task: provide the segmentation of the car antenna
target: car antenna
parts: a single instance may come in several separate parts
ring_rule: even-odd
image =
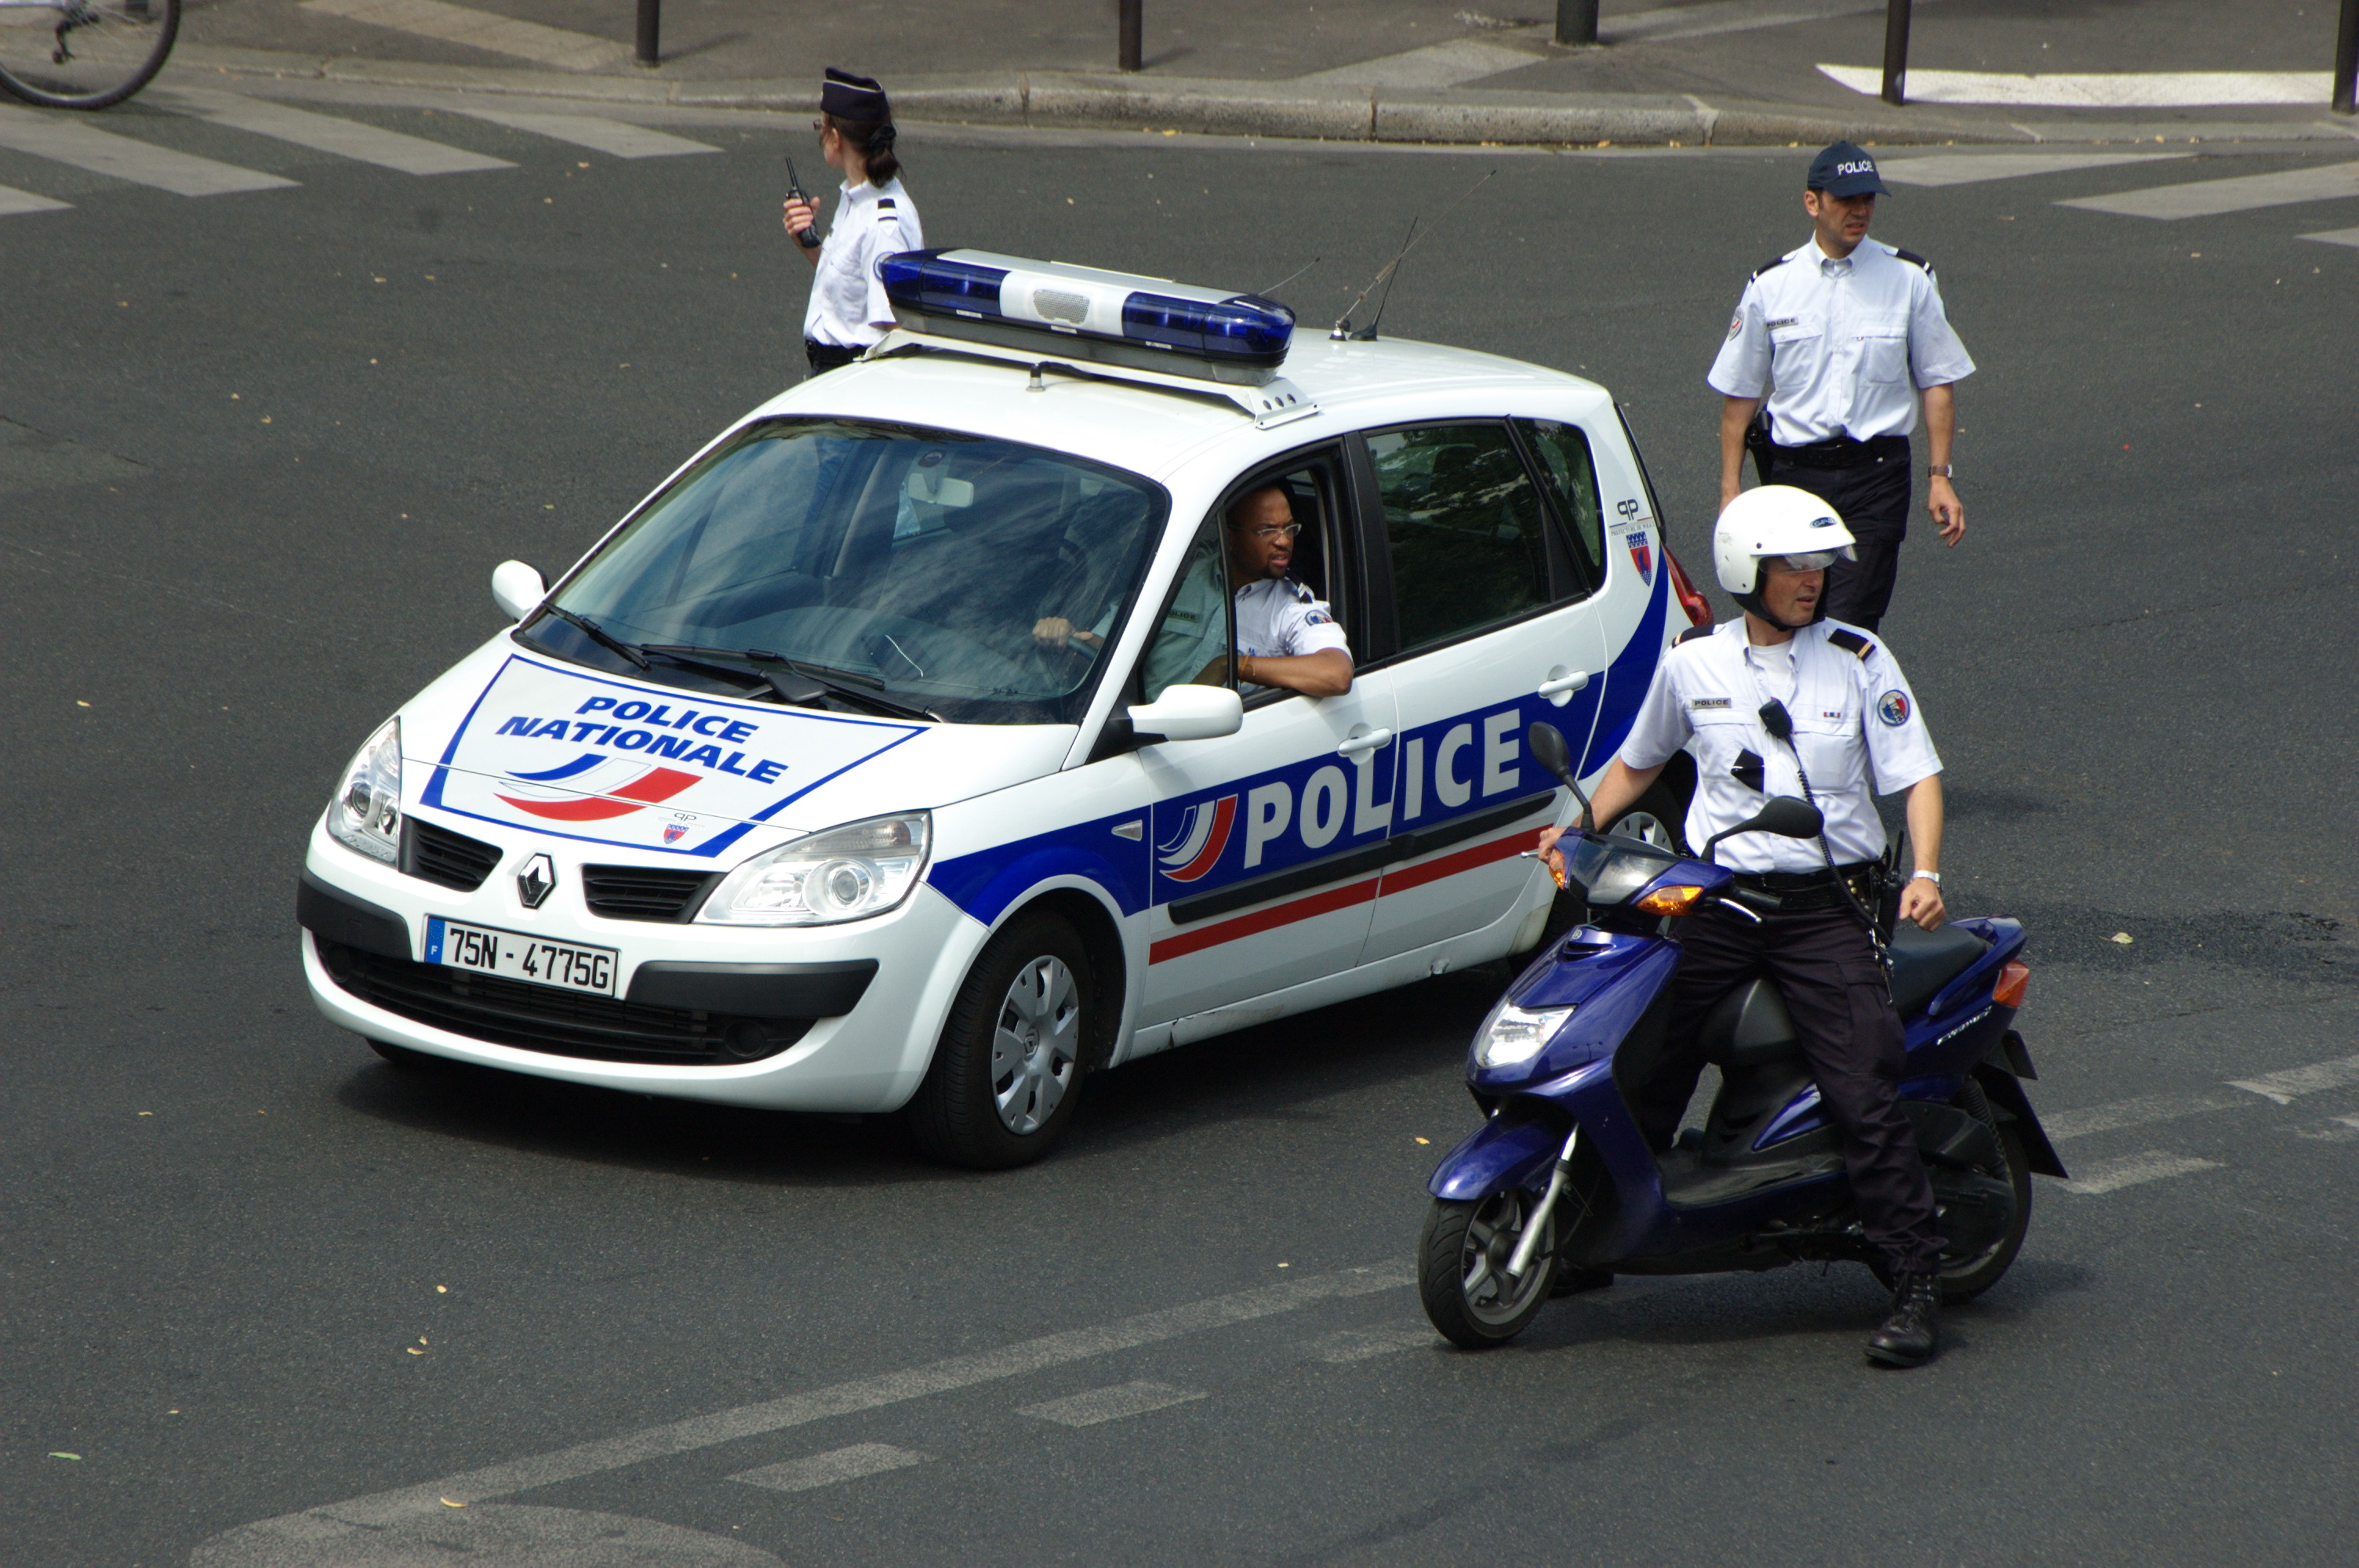
[[[1273,297],[1277,290],[1299,279],[1318,265],[1321,258],[1314,256],[1310,262],[1277,283],[1255,292],[1258,297]]]
[[[1418,220],[1413,219],[1402,248],[1355,297],[1331,332],[1331,341],[1371,341],[1375,340],[1376,327],[1390,292],[1389,281],[1395,277],[1401,263],[1421,240]],[[1376,317],[1366,330],[1353,331],[1350,317],[1381,284],[1386,287],[1385,299],[1379,302]],[[1498,172],[1495,168],[1485,172],[1438,217],[1435,227]],[[1425,232],[1428,235],[1433,231],[1430,226]]]

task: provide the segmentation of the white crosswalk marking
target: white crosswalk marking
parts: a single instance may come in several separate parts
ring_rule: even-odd
[[[433,0],[303,0],[303,9],[512,56],[560,69],[588,70],[620,61],[633,53],[629,46],[584,33],[523,21]]]
[[[456,111],[471,117],[575,145],[621,158],[631,159],[720,152],[718,147],[630,124],[589,115],[517,112],[464,104]]]
[[[2252,1102],[2217,1090],[2190,1094],[2154,1094],[2105,1104],[2055,1112],[2041,1119],[2052,1142],[2220,1110]]]
[[[1880,172],[1887,181],[1922,187],[1939,187],[2033,176],[2130,163],[2164,161],[2194,156],[2181,153],[2149,154],[2146,153],[2085,154],[2074,153],[1996,153],[1989,154],[1943,154],[1917,157],[1888,157],[1880,164]]]
[[[0,216],[5,216],[41,211],[68,210],[71,204],[12,188],[0,186]]]
[[[928,1455],[882,1444],[870,1443],[854,1445],[733,1475],[729,1479],[782,1492],[804,1491],[926,1463]]]
[[[2059,205],[2152,219],[2180,219],[2217,215],[2266,207],[2359,196],[2359,162],[2139,189],[2119,194],[2068,200]]]
[[[1018,1413],[1071,1427],[1090,1426],[1203,1399],[1204,1394],[1149,1381],[1133,1381],[1023,1408]]]
[[[226,126],[412,175],[426,176],[514,168],[513,163],[362,123],[225,92],[178,88],[155,90],[150,96],[165,107]]]
[[[190,198],[295,186],[296,180],[167,149],[129,136],[103,132],[83,124],[22,109],[0,107],[0,146]]]
[[[1339,1366],[1418,1348],[1433,1348],[1441,1343],[1432,1329],[1422,1327],[1394,1327],[1340,1331],[1313,1341],[1304,1347],[1310,1359]]]
[[[2228,1087],[2244,1090],[2285,1105],[2302,1095],[2359,1084],[2359,1056],[2351,1056],[2264,1075],[2249,1079],[2229,1081]]]
[[[2348,246],[2359,247],[2359,228],[2315,232],[2300,235],[2303,239]]]
[[[1910,69],[1906,76],[1906,94],[1911,102],[2084,108],[2170,107],[2258,104],[2326,104],[2332,92],[2329,71],[2281,71],[2027,74]],[[1829,79],[1855,92],[1872,96],[1881,92],[1881,69],[1821,63],[1817,69]]]
[[[2219,1162],[2156,1150],[2084,1166],[2082,1176],[2063,1183],[2064,1190],[2082,1195],[2101,1195],[2134,1185],[2202,1171],[2223,1168]]]

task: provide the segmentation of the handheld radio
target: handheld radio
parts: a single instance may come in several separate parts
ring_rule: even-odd
[[[799,175],[790,154],[786,156],[788,172],[788,196],[793,199],[807,201],[809,198],[799,184]],[[808,226],[793,237],[798,243],[807,249],[818,247],[822,243],[815,226]]]

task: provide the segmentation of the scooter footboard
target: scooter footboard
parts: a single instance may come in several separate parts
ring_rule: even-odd
[[[1564,1143],[1567,1128],[1542,1115],[1516,1115],[1512,1108],[1505,1108],[1443,1157],[1430,1181],[1429,1191],[1434,1197],[1447,1201],[1473,1201],[1516,1187],[1537,1193],[1545,1187]]]

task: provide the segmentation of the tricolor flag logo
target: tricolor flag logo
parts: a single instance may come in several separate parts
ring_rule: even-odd
[[[1208,874],[1218,862],[1231,835],[1236,813],[1237,796],[1232,794],[1213,801],[1198,802],[1186,809],[1171,839],[1158,846],[1158,857],[1162,874],[1174,881],[1191,882]]]
[[[621,817],[672,798],[701,781],[697,773],[587,752],[571,762],[549,770],[508,774],[496,795],[505,804],[535,816],[559,821],[587,822]]]

